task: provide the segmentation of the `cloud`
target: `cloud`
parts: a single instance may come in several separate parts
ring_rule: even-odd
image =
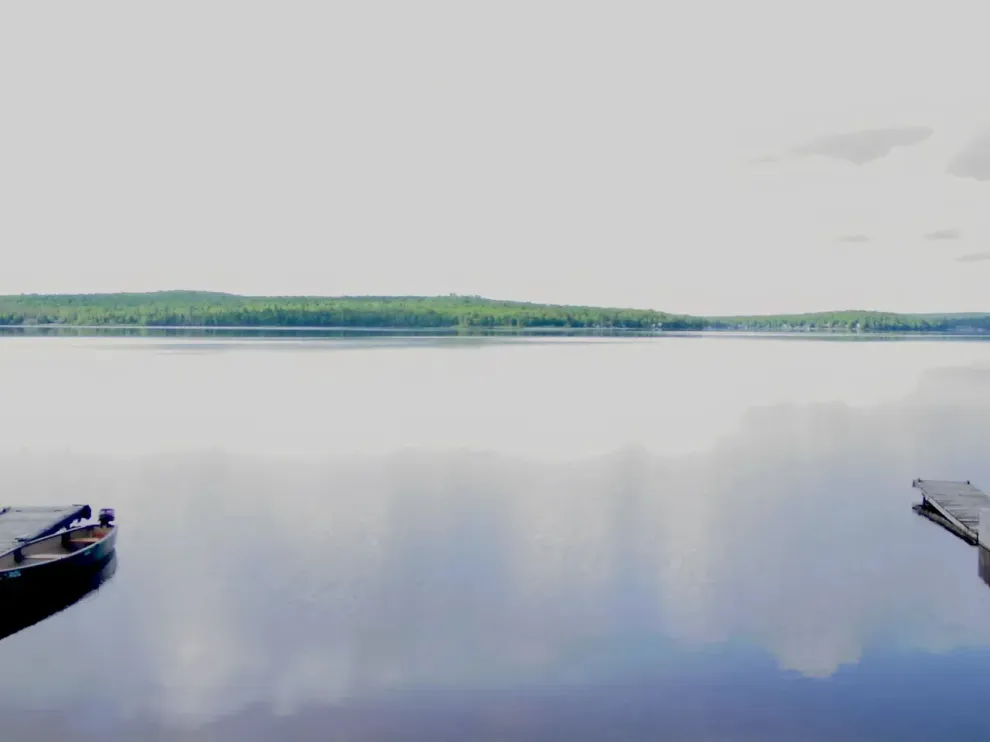
[[[981,181],[990,180],[990,129],[987,129],[973,139],[961,150],[955,156],[948,164],[946,172],[959,178],[969,178]]]
[[[956,262],[981,262],[990,260],[990,251],[972,253],[963,255],[956,258]]]
[[[845,161],[860,165],[883,158],[896,148],[916,145],[928,139],[933,134],[933,129],[926,127],[893,127],[822,136],[792,150],[794,156],[810,156],[817,155]]]
[[[781,156],[777,154],[767,154],[755,157],[750,160],[750,163],[754,165],[772,164],[782,160]]]
[[[929,241],[942,241],[957,240],[962,237],[961,231],[957,228],[949,228],[945,229],[939,229],[926,234],[924,238]]]
[[[871,238],[868,235],[859,233],[849,234],[840,236],[836,241],[843,243],[864,243],[869,242]]]

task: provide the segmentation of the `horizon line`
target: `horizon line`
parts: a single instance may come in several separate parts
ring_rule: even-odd
[[[452,292],[444,294],[264,294],[238,293],[205,289],[157,289],[148,291],[104,291],[82,292],[25,292],[9,294],[0,294],[0,299],[23,298],[96,297],[129,296],[149,296],[169,294],[199,294],[244,299],[382,299],[387,300],[464,298],[498,303],[530,305],[544,307],[569,307],[590,309],[652,312],[677,317],[724,320],[728,319],[790,316],[795,317],[829,314],[868,314],[919,317],[937,317],[955,315],[990,316],[990,309],[978,311],[951,311],[919,312],[856,308],[745,313],[692,314],[661,309],[615,305],[563,303],[517,299],[499,299],[477,294],[467,294]]]

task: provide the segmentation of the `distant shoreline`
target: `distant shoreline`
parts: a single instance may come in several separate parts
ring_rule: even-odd
[[[788,333],[831,336],[888,333],[951,335],[990,333],[990,313],[903,314],[861,310],[790,314],[731,316],[694,316],[653,310],[530,303],[454,295],[430,297],[402,296],[315,297],[297,296],[258,297],[196,291],[170,291],[146,293],[0,296],[0,328],[65,328],[126,330],[144,328],[258,332],[302,332],[456,333],[667,334],[678,332],[777,335]]]
[[[261,338],[291,337],[328,338],[387,337],[428,338],[513,337],[606,338],[688,338],[712,337],[745,339],[754,338],[841,340],[908,340],[912,339],[947,340],[990,340],[990,331],[948,331],[926,330],[904,331],[876,330],[863,331],[835,330],[738,330],[716,329],[681,330],[644,330],[620,328],[590,329],[586,328],[530,327],[519,328],[499,327],[429,327],[413,328],[391,327],[276,326],[118,325],[76,325],[49,323],[51,324],[0,325],[0,337],[177,337],[252,337]]]

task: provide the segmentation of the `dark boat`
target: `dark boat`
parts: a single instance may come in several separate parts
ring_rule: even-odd
[[[19,594],[16,600],[7,601],[0,598],[0,641],[41,622],[69,608],[99,589],[114,576],[117,565],[117,556],[114,552],[103,565],[92,572],[82,572],[75,578],[60,580],[57,589]]]
[[[57,592],[99,571],[115,552],[117,528],[114,524],[114,510],[106,509],[100,512],[99,523],[70,528],[54,534],[21,543],[0,555],[0,603],[6,604],[10,598],[35,598],[41,594]]]

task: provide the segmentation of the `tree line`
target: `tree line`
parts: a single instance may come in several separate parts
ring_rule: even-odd
[[[990,314],[913,315],[864,311],[848,311],[785,315],[707,317],[671,314],[652,310],[542,304],[491,300],[476,296],[404,297],[254,297],[208,292],[169,291],[148,293],[57,295],[26,294],[0,297],[0,325],[144,326],[259,327],[312,327],[425,328],[570,328],[579,329],[773,331],[945,332],[967,330],[990,330]]]
[[[840,311],[790,315],[774,315],[708,318],[705,328],[721,330],[776,331],[824,331],[897,332],[942,332],[990,329],[990,315],[917,315],[862,311]]]
[[[0,325],[50,324],[91,325],[278,327],[357,327],[432,328],[463,327],[496,328],[612,328],[641,330],[668,329],[700,329],[703,323],[697,318],[682,317],[649,310],[535,304],[459,296],[425,297],[251,297],[199,292],[158,292],[143,294],[48,295],[24,295],[0,297]]]

